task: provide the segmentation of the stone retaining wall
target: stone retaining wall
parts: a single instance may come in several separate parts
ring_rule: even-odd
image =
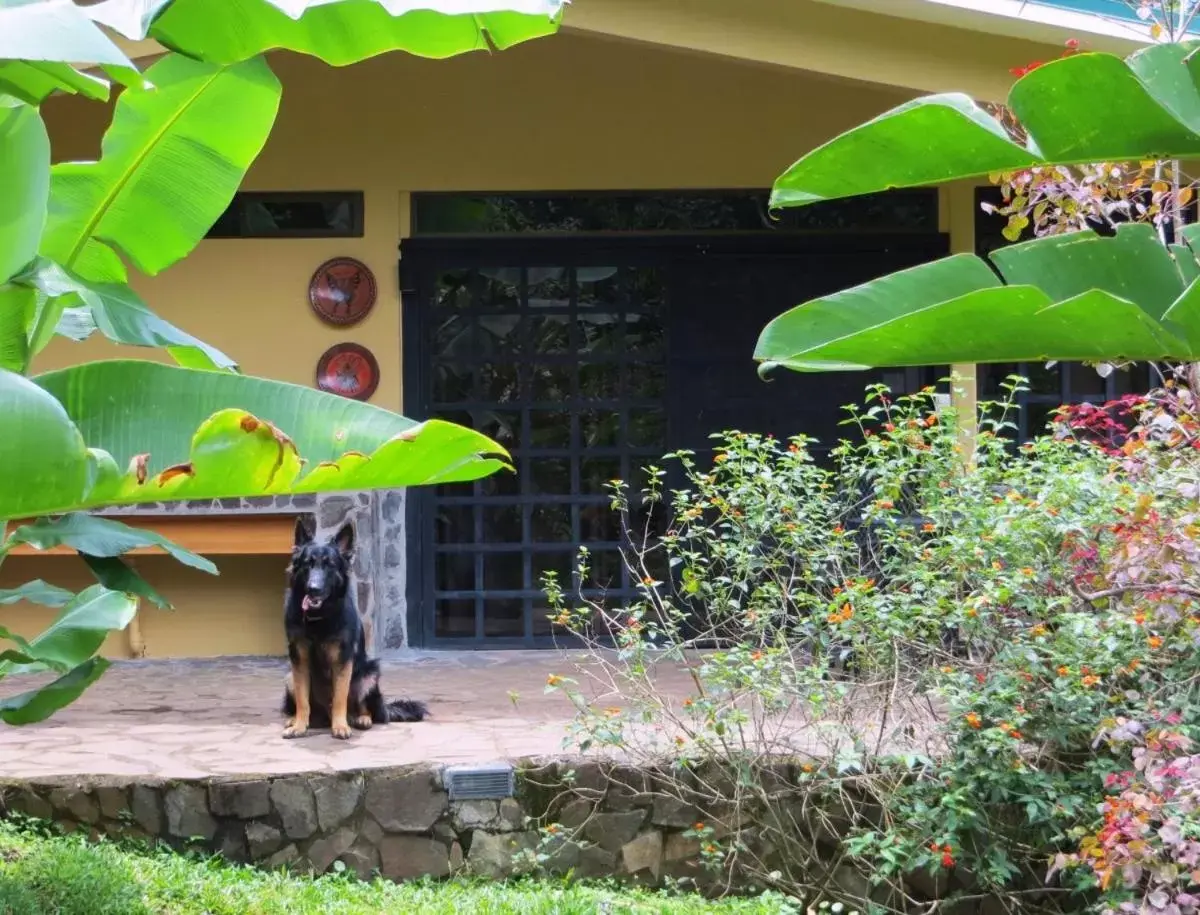
[[[556,873],[570,869],[580,876],[630,875],[655,880],[665,874],[695,872],[698,842],[684,835],[696,818],[695,811],[681,802],[647,792],[649,775],[637,770],[585,762],[527,760],[517,765],[516,796],[502,799],[450,801],[443,784],[444,766],[428,765],[328,774],[322,773],[232,779],[220,778],[157,782],[111,778],[38,783],[1,782],[0,795],[4,810],[55,821],[90,834],[154,839],[216,851],[231,860],[321,873],[344,866],[367,878],[377,871],[395,880],[467,872],[495,879],[537,867]]]

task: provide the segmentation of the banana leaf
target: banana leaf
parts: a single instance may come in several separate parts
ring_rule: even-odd
[[[207,61],[232,64],[278,48],[312,55],[333,66],[345,66],[396,49],[424,57],[443,58],[475,50],[502,49],[556,32],[565,0],[224,0],[218,6],[206,0],[106,0],[89,8],[88,14],[132,39],[151,37],[170,49]]]
[[[126,281],[126,271],[115,250],[122,252],[142,272],[154,275],[192,251],[227,206],[266,141],[278,110],[282,87],[262,58],[227,66],[202,62],[170,54],[145,73],[153,87],[123,91],[103,141],[100,161],[59,163],[52,168],[49,215],[40,254],[86,280],[109,283]]]
[[[28,379],[0,370],[0,407],[9,434],[0,439],[0,471],[11,483],[0,492],[0,520],[59,513],[118,504],[403,487],[475,480],[512,466],[503,447],[472,429],[436,420],[419,423],[380,408],[302,386],[228,373],[183,368],[134,360],[92,362]]]
[[[837,137],[802,157],[774,182],[771,206],[789,207],[900,188],[913,187],[1044,165],[1200,157],[1200,56],[1194,55],[1200,41],[1149,46],[1124,59],[1108,53],[1082,53],[1044,64],[1021,77],[1011,89],[1007,104],[1029,135],[1025,144],[1011,138],[1001,123],[967,96],[955,93],[931,95],[904,104]]]
[[[753,356],[764,373],[777,366],[799,371],[856,370],[865,368],[932,365],[956,362],[1032,362],[1053,359],[1095,361],[1200,359],[1200,283],[1190,251],[1181,246],[1173,253],[1159,243],[1152,226],[1128,224],[1107,238],[1090,231],[1040,238],[993,252],[990,262],[974,255],[956,255],[909,269],[795,307],[770,322],[761,334]]]
[[[141,85],[141,77],[130,60],[91,19],[85,10],[70,0],[9,0],[0,5],[0,91],[31,105],[38,105],[54,92],[78,93],[93,99],[108,99],[109,85],[107,80],[78,71],[72,64],[96,64],[111,77],[127,85]]]

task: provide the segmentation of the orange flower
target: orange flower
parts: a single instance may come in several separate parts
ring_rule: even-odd
[[[604,710],[605,715],[608,717],[615,717],[621,714],[621,708],[617,707],[609,707]]]
[[[1045,625],[1040,623],[1031,628],[1030,634],[1035,637],[1039,637],[1045,635],[1047,631]]]
[[[840,525],[838,525],[833,528],[833,533],[836,535],[840,535],[844,533],[844,528]]]
[[[811,773],[815,771],[816,767],[812,764],[806,763],[801,766],[802,771],[806,773]]]
[[[966,724],[973,729],[979,729],[982,723],[979,715],[973,712],[969,712],[965,717]]]
[[[729,455],[726,453],[720,453],[714,459],[715,463],[720,463],[724,462],[728,459]]]
[[[938,418],[936,414],[930,414],[925,418],[924,424],[927,428],[931,427],[937,424]]]
[[[546,832],[552,835],[558,833],[560,828],[558,824],[552,823],[546,827]]]
[[[885,499],[883,500],[879,500],[875,503],[875,507],[881,509],[890,509],[894,508],[894,501]]]
[[[1021,570],[1022,574],[1028,577],[1035,575],[1035,570],[1031,567],[1023,567]]]
[[[682,704],[685,708],[689,708],[694,705],[694,701],[690,696],[684,699]]]
[[[1133,616],[1134,622],[1139,626],[1144,624],[1146,620],[1145,613],[1140,611]]]
[[[751,660],[756,662],[762,660],[763,656],[763,652],[759,650],[755,650],[751,656]]]
[[[1009,729],[1009,736],[1016,740],[1022,739],[1022,734],[1015,728]]]
[[[553,687],[557,686],[563,682],[564,682],[564,677],[552,673],[547,676],[547,685]]]
[[[997,571],[1003,570],[1003,566],[1002,561],[996,560],[992,562],[992,568]]]
[[[888,432],[894,432],[896,427],[893,423],[889,422],[883,424],[883,428]]]
[[[1070,671],[1068,667],[1064,665],[1060,665],[1056,670],[1059,676],[1065,676],[1069,675]]]
[[[945,674],[951,674],[955,672],[955,668],[949,665],[941,667],[941,672]]]
[[[793,443],[789,445],[789,451],[793,453],[797,453],[801,450],[798,444]]]
[[[965,615],[970,618],[974,618],[978,615],[976,609],[972,607],[966,610]]]
[[[1082,676],[1081,683],[1085,688],[1090,688],[1100,683],[1100,677],[1093,675]]]
[[[926,523],[922,525],[922,530],[927,533],[936,531],[936,526],[932,523]]]
[[[704,822],[698,822],[693,825],[693,831],[700,831],[704,830],[705,826]]]
[[[1150,636],[1148,639],[1149,648],[1156,649],[1162,646],[1163,642],[1162,638],[1158,636]]]

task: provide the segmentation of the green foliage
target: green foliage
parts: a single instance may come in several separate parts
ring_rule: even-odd
[[[838,443],[825,466],[816,464],[804,437],[787,444],[740,432],[719,436],[711,470],[687,452],[672,456],[686,480],[667,505],[661,480],[639,495],[617,487],[613,506],[627,520],[643,498],[663,514],[658,539],[633,538],[626,560],[641,593],[629,603],[611,604],[546,583],[555,621],[592,647],[577,679],[555,676],[547,688],[567,691],[576,706],[575,737],[581,746],[613,749],[646,761],[674,751],[684,766],[667,780],[668,791],[695,805],[710,834],[707,864],[721,874],[741,870],[798,895],[904,911],[907,900],[983,893],[1009,898],[1028,911],[1083,904],[1061,891],[1090,886],[1073,871],[1069,884],[1044,890],[1045,862],[1092,822],[1108,774],[1131,767],[1129,748],[1104,738],[1119,722],[1200,721],[1199,619],[1192,604],[1200,595],[1200,528],[1194,502],[1200,479],[1194,429],[1178,402],[1145,413],[1138,433],[1103,447],[1049,434],[1017,450],[1010,444],[1012,403],[986,405],[974,469],[966,472],[957,457],[953,417],[935,413],[932,392],[893,400],[880,388],[848,417],[856,438]],[[839,849],[857,880],[822,870]],[[690,685],[683,697],[660,686],[666,679]]]
[[[1029,134],[1021,143],[999,121],[963,94],[938,94],[909,102],[837,137],[801,158],[776,180],[772,194],[773,206],[795,206],[903,187],[919,186],[1044,165],[1200,157],[1200,65],[1193,54],[1197,42],[1152,45],[1123,59],[1107,53],[1077,53],[1032,69],[1013,85],[1006,105]]]
[[[994,107],[995,117],[963,95],[936,95],[911,101],[838,137],[799,160],[775,183],[771,201],[778,206],[802,206],[816,201],[988,175],[1012,190],[1002,210],[1011,219],[1004,233],[1014,241],[1031,222],[1041,232],[1078,228],[1094,217],[1111,228],[1117,218],[1148,216],[1159,228],[1125,226],[1112,241],[1084,232],[1037,239],[991,255],[1000,280],[983,258],[960,255],[892,275],[834,295],[804,303],[776,319],[762,333],[754,356],[766,369],[778,365],[802,371],[970,362],[1196,360],[1200,357],[1200,291],[1194,285],[1200,270],[1190,246],[1167,234],[1193,190],[1180,185],[1177,163],[1164,169],[1163,158],[1200,155],[1200,74],[1194,53],[1199,44],[1155,44],[1122,60],[1110,54],[1068,52],[1062,59],[1021,69],[1006,106]],[[1143,163],[1129,175],[1153,172],[1153,180],[1129,178],[1130,189],[1113,177],[1125,159]],[[1143,181],[1154,199],[1147,206],[1133,199]],[[1086,162],[1082,180],[1063,166]]]
[[[488,3],[466,4],[452,0],[371,0],[246,0],[227,13],[215,10],[204,0],[106,0],[88,11],[95,20],[108,24],[131,39],[150,37],[184,54],[219,63],[235,63],[278,48],[312,55],[333,66],[344,66],[390,51],[402,51],[424,57],[442,58],[474,50],[505,49],[527,40],[554,34],[565,0],[511,0],[503,5]]]
[[[761,333],[754,356],[765,371],[777,366],[803,371],[889,366],[913,366],[959,362],[1034,362],[1058,359],[1092,361],[1200,359],[1200,284],[1195,282],[1197,263],[1187,248],[1173,253],[1159,243],[1151,225],[1123,225],[1112,238],[1089,231],[1046,236],[993,252],[990,257],[1002,279],[977,255],[960,254],[909,269],[800,305],[774,319]]]
[[[84,64],[97,65],[107,76],[127,85],[142,85],[140,75],[125,55],[92,21],[87,10],[68,0],[16,0],[0,5],[0,95],[9,95],[30,105],[38,105],[54,92],[77,93],[92,99],[108,99],[108,83],[102,78],[81,72],[74,67]]]
[[[694,894],[650,890],[604,883],[580,883],[565,879],[486,882],[459,880],[395,883],[380,879],[367,882],[336,874],[317,878],[229,865],[216,858],[182,855],[163,848],[152,850],[133,844],[91,843],[79,836],[63,837],[29,822],[0,824],[0,911],[34,915],[278,915],[377,915],[381,913],[412,913],[416,915],[457,915],[461,913],[543,915],[695,915],[706,913],[736,915],[799,915],[789,901],[773,893],[757,898],[706,899]]]
[[[94,585],[76,594],[62,608],[52,624],[34,639],[27,642],[0,628],[0,636],[15,643],[17,647],[0,654],[0,677],[15,673],[51,671],[61,675],[50,684],[0,700],[0,719],[9,725],[28,724],[43,720],[78,697],[108,666],[108,661],[93,656],[110,632],[124,629],[136,614],[137,600],[133,595],[109,590],[101,585]]]
[[[125,271],[113,249],[118,249],[142,272],[153,276],[192,251],[223,211],[265,143],[277,114],[282,88],[264,59],[258,58],[230,66],[201,62],[171,53],[145,72],[151,88],[126,90],[120,96],[103,142],[101,160],[94,162],[66,162],[53,166],[49,220],[40,247],[41,254],[90,281],[125,282]]]
[[[0,95],[0,147],[4,152],[5,169],[0,170],[0,277],[6,280],[22,269],[34,256],[45,223],[48,197],[50,146],[47,131],[36,109],[26,105],[14,103]]]
[[[77,512],[115,504],[399,487],[476,479],[511,466],[502,447],[470,429],[439,421],[418,424],[384,410],[301,387],[241,376],[233,359],[156,315],[128,285],[128,266],[153,276],[190,253],[225,209],[269,136],[283,90],[261,53],[287,47],[342,66],[396,48],[434,58],[509,45],[556,31],[561,0],[514,0],[511,10],[485,0],[281,2],[254,0],[220,8],[187,0],[108,0],[82,7],[67,0],[0,4],[0,353],[0,405],[7,433],[0,442],[0,521],[59,514],[21,526],[0,544],[0,561],[16,544],[77,549],[101,584],[71,598],[41,581],[4,592],[0,602],[30,599],[64,607],[55,626],[30,643],[0,630],[10,644],[0,675],[31,668],[61,674],[53,684],[0,702],[0,718],[11,724],[40,720],[79,694],[103,671],[106,662],[91,657],[107,631],[127,626],[140,595],[165,608],[169,603],[119,558],[126,550],[154,544],[192,566],[215,572],[212,564],[161,539]],[[74,68],[90,64],[124,85],[97,161],[50,164],[50,143],[37,106],[56,90],[107,99],[108,82]],[[30,380],[30,364],[56,334],[79,341],[98,329],[113,342],[165,348],[182,368],[132,361],[86,363]],[[97,25],[102,22],[133,38],[154,37],[172,50],[142,75]]]

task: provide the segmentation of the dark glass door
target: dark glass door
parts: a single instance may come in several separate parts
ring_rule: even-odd
[[[670,370],[672,446],[702,452],[711,447],[709,435],[726,429],[771,434],[782,440],[801,432],[820,440],[814,451],[822,454],[844,436],[842,405],[861,402],[866,384],[883,381],[897,393],[935,382],[949,370],[928,369],[806,373],[776,370],[764,382],[750,360],[760,331],[772,319],[795,305],[946,254],[945,240],[936,236],[898,239],[863,245],[864,240],[832,239],[787,254],[713,251],[679,263],[670,278],[671,340]]]
[[[758,378],[751,357],[757,334],[769,319],[796,303],[946,253],[944,236],[907,236],[881,238],[619,239],[415,239],[403,246],[405,413],[416,418],[440,417],[482,430],[511,451],[516,469],[478,482],[409,491],[409,600],[411,641],[433,647],[500,647],[549,643],[554,637],[540,585],[544,572],[557,571],[560,581],[611,601],[632,596],[634,587],[620,559],[621,536],[606,487],[615,478],[644,486],[646,467],[674,447],[708,448],[708,433],[733,428],[789,435],[801,430],[835,440],[841,404],[860,398],[866,376],[784,374],[769,385]],[[590,565],[585,581],[573,582],[576,553],[586,546]],[[889,381],[903,387],[904,373]]]

